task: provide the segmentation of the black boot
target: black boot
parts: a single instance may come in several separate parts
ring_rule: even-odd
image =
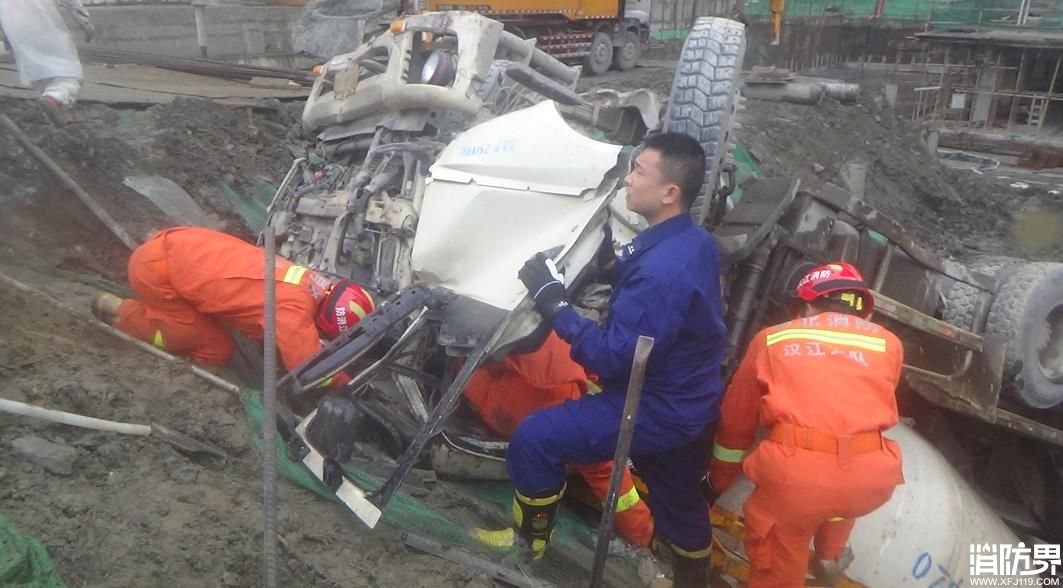
[[[705,553],[687,554],[677,552],[674,559],[673,578],[673,588],[706,588],[708,584],[709,564],[708,549]]]
[[[681,548],[662,536],[656,534],[651,543],[651,551],[661,560],[672,568],[673,588],[705,588],[709,586],[709,564],[710,548],[696,551],[691,551]]]

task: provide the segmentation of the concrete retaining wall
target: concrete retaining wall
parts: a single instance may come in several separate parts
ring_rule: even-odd
[[[182,4],[126,5],[92,6],[89,10],[97,31],[96,46],[182,57],[200,57],[200,50],[197,40],[194,10],[186,0]],[[274,56],[282,59],[292,53],[291,28],[301,13],[301,8],[288,6],[205,6],[208,57],[222,59],[244,59],[253,57]]]

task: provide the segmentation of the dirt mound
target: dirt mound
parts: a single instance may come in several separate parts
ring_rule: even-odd
[[[117,109],[91,104],[78,105],[77,123],[60,129],[49,123],[35,101],[0,100],[0,108],[137,239],[143,239],[156,230],[175,224],[146,199],[122,184],[125,176],[162,175],[182,186],[207,212],[221,218],[225,229],[248,237],[251,233],[226,193],[249,199],[280,182],[292,162],[292,149],[300,151],[299,105],[267,100],[258,108],[232,108],[205,100],[184,99],[145,110]],[[39,252],[79,246],[86,250],[84,264],[99,269],[98,259],[108,260],[116,242],[59,181],[7,134],[0,135],[0,208],[5,213],[0,223],[21,230],[0,232],[0,243],[20,253],[28,246]]]
[[[188,190],[209,210],[228,215],[234,213],[221,193],[226,186],[245,194],[251,193],[264,182],[275,186],[283,179],[302,143],[300,119],[302,103],[283,103],[277,100],[264,100],[258,108],[234,108],[199,99],[179,99],[168,105],[150,110],[154,132],[154,152],[148,162],[149,168],[161,175],[166,175]]]
[[[790,175],[801,177],[802,188],[814,190],[829,182],[844,186],[848,161],[867,164],[866,201],[907,228],[919,243],[942,254],[963,259],[988,254],[1014,255],[1034,259],[1049,259],[1059,254],[1051,249],[1025,250],[1013,237],[1014,217],[1032,194],[992,182],[971,172],[945,168],[926,152],[922,127],[879,105],[871,95],[865,95],[857,104],[847,105],[828,98],[814,106],[748,99],[739,119],[741,127],[735,131],[737,141],[749,147],[767,176]],[[608,72],[601,76],[580,78],[580,91],[599,85],[623,91],[647,87],[667,98],[671,85],[675,64],[659,61],[647,61],[631,72]]]
[[[856,104],[846,105],[827,99],[815,107],[749,99],[741,116],[737,139],[748,147],[767,175],[791,175],[801,177],[802,188],[815,190],[830,182],[845,186],[849,161],[867,165],[866,198],[870,204],[901,223],[922,244],[941,253],[962,258],[977,254],[1019,254],[1011,239],[1012,210],[1025,198],[1021,194],[986,181],[969,172],[947,169],[925,150],[921,128],[866,99]]]

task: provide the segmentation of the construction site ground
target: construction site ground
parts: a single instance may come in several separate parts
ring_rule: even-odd
[[[90,326],[89,303],[97,289],[124,285],[128,252],[71,193],[8,134],[0,132],[0,270],[84,312],[78,317],[0,283],[0,397],[107,419],[138,423],[157,422],[222,448],[228,458],[189,457],[161,440],[90,431],[0,414],[0,513],[44,542],[69,586],[259,586],[262,518],[260,459],[250,445],[242,406],[237,398]],[[279,182],[303,146],[298,102],[259,101],[256,107],[232,107],[189,98],[138,110],[85,102],[77,108],[78,123],[65,128],[51,126],[33,100],[5,98],[0,107],[139,241],[173,222],[149,201],[122,183],[128,176],[165,176],[185,189],[221,227],[245,238],[254,236],[235,201]],[[1009,254],[1044,260],[1059,256],[1058,235],[1015,241],[1014,232],[1028,210],[1062,215],[1058,193],[1050,187],[1011,188],[1006,182],[991,182],[971,172],[946,169],[926,154],[920,131],[868,96],[850,106],[828,100],[817,106],[748,101],[736,136],[755,156],[765,175],[794,174],[812,189],[826,182],[842,183],[848,161],[867,163],[867,200],[908,227],[923,245],[960,260],[983,254]],[[279,485],[280,583],[286,586],[492,586],[485,574],[405,549],[397,529],[384,525],[370,532],[339,506],[282,480]],[[74,450],[68,474],[51,472],[12,449],[13,440],[32,434]],[[626,73],[614,73],[586,82],[621,89],[649,87],[667,94],[673,65],[655,63]],[[449,499],[447,482],[439,482],[425,500],[442,513],[466,525],[476,522],[462,502]]]

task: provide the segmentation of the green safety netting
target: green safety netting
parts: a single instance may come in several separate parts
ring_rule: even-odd
[[[245,192],[241,193],[236,191],[232,186],[223,182],[216,187],[223,197],[232,205],[234,209],[245,222],[249,228],[256,232],[261,231],[265,226],[267,218],[267,209],[276,191],[276,187],[267,181],[261,180],[255,184],[250,193]]]
[[[471,537],[466,527],[434,511],[427,503],[401,491],[396,492],[383,512],[382,521],[405,531],[433,538],[449,546],[464,548],[495,560],[502,560],[514,554],[513,550],[488,547]],[[326,499],[336,500],[335,496],[304,466],[289,459],[282,441],[278,438],[275,450],[278,474]],[[512,499],[512,487],[503,482],[470,482],[460,484],[463,491],[480,501],[498,507],[499,512],[508,517]],[[573,548],[594,544],[594,531],[571,513],[563,511],[551,542]],[[261,453],[264,447],[261,430],[263,412],[260,392],[245,389],[240,395],[249,424],[253,446]],[[348,464],[343,467],[348,476],[363,490],[372,491],[382,486],[382,480]],[[352,524],[362,524],[356,521],[352,513]]]
[[[43,544],[33,537],[20,533],[10,521],[0,515],[0,586],[8,588],[65,588],[65,584],[56,572],[54,564]]]
[[[964,28],[1000,28],[1017,27],[1016,20],[1020,3],[1015,0],[888,0],[882,7],[883,12],[876,24],[887,25],[892,21],[929,23],[932,29],[959,27]],[[866,19],[875,12],[876,0],[786,0],[784,18],[839,16],[849,20]],[[1038,6],[1033,18],[1023,25],[1023,29],[1060,30],[1063,7],[1058,0],[1048,0]],[[756,19],[770,18],[770,0],[747,0],[744,5],[745,17]]]
[[[731,152],[731,155],[735,162],[736,169],[735,174],[735,188],[730,198],[735,202],[740,201],[742,194],[742,183],[748,178],[752,177],[756,178],[763,177],[762,171],[759,165],[748,150],[741,144],[735,144]]]
[[[392,525],[409,531],[428,535],[451,544],[475,543],[464,529],[436,513],[422,501],[400,491],[396,492],[383,515],[383,520]],[[326,499],[337,500],[333,493],[301,464],[289,459],[282,440],[278,438],[275,451],[278,474]],[[261,453],[264,447],[261,431],[263,412],[260,392],[245,389],[240,395],[251,431],[252,444]],[[363,490],[372,491],[381,487],[382,480],[348,464],[344,468],[351,480]]]
[[[1020,2],[1016,0],[887,0],[882,7],[882,14],[871,26],[894,26],[909,27],[926,25],[932,30],[958,29],[963,30],[1006,29],[1010,28],[1030,30],[1063,31],[1063,0],[1047,0],[1037,5],[1028,21],[1020,26],[1016,23]],[[870,24],[868,18],[875,12],[876,0],[785,0],[784,19],[791,21],[808,18],[839,17],[848,24]],[[692,20],[692,16],[679,16],[672,19],[651,23],[651,37],[662,42],[684,40],[689,30],[685,20]],[[770,22],[770,0],[745,0],[742,5],[742,15],[750,22]]]

